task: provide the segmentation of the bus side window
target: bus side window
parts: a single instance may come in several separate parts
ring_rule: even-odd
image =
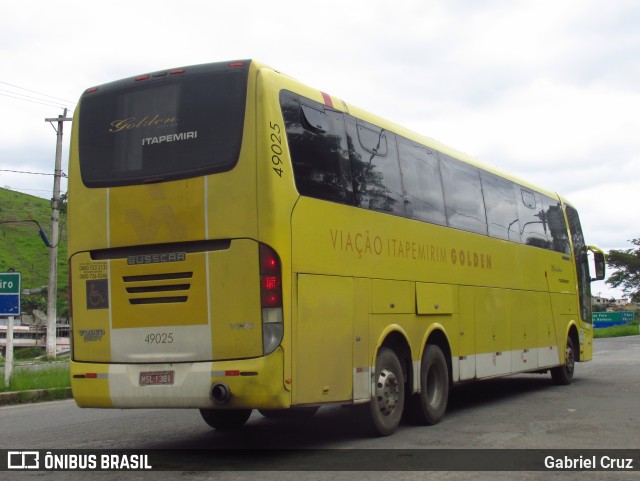
[[[481,171],[481,178],[486,210],[488,227],[488,234],[492,237],[516,242],[520,243],[521,241],[519,221],[515,196],[512,182],[485,171]]]
[[[346,116],[349,153],[353,178],[355,201],[356,206],[403,216],[404,214],[403,190],[395,140],[395,135],[383,129],[350,116]]]
[[[437,153],[404,138],[397,136],[398,147],[405,197],[405,208],[407,216],[414,219],[446,226],[446,221],[443,190]]]
[[[283,90],[280,100],[297,189],[301,195],[346,204],[353,204],[353,198],[351,174],[344,123],[344,114],[326,108],[321,104],[308,99],[300,99],[298,95]]]
[[[547,234],[548,230],[548,226],[545,218],[546,214],[542,202],[541,195],[524,188],[519,185],[514,184],[518,207],[518,212],[520,223],[520,231],[523,243],[529,245],[546,249],[550,249],[550,243]]]
[[[471,232],[487,235],[486,216],[478,168],[464,163],[444,154],[439,153],[446,209],[447,221],[449,226],[455,228]]]
[[[571,253],[569,244],[568,231],[561,203],[557,200],[546,196],[542,196],[544,213],[544,217],[548,230],[548,237],[551,249],[557,252],[570,255]]]
[[[591,302],[590,279],[587,250],[579,218],[578,213],[572,206],[566,206],[566,211],[574,254],[576,264],[579,298],[581,309],[582,320],[588,323],[592,323],[591,310]]]

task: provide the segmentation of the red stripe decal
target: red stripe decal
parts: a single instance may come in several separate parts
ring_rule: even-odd
[[[334,108],[334,106],[331,98],[328,93],[322,92],[321,93],[324,100],[325,105],[330,106],[328,107]]]

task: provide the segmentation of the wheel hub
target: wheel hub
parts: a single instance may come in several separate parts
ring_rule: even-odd
[[[400,385],[397,378],[393,372],[387,369],[383,369],[379,374],[376,384],[376,397],[379,409],[383,414],[387,415],[394,411],[398,402],[400,395]]]

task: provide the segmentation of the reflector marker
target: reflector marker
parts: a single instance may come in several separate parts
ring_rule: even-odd
[[[325,105],[329,106],[330,108],[334,108],[333,102],[329,94],[325,93],[326,92],[321,92]]]
[[[84,374],[77,374],[73,375],[73,378],[80,379],[107,379],[109,374],[105,373],[86,373]]]
[[[225,371],[219,370],[221,371],[211,371],[211,377],[225,377],[248,376],[257,376],[258,372],[249,371],[243,372],[239,370],[223,370]]]

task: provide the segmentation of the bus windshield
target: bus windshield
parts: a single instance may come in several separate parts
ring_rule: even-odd
[[[242,139],[248,68],[229,67],[226,63],[205,66],[147,75],[112,83],[96,89],[89,89],[81,99],[81,122],[79,126],[79,149],[82,180],[87,187],[106,187],[185,178],[230,170],[237,161]]]

